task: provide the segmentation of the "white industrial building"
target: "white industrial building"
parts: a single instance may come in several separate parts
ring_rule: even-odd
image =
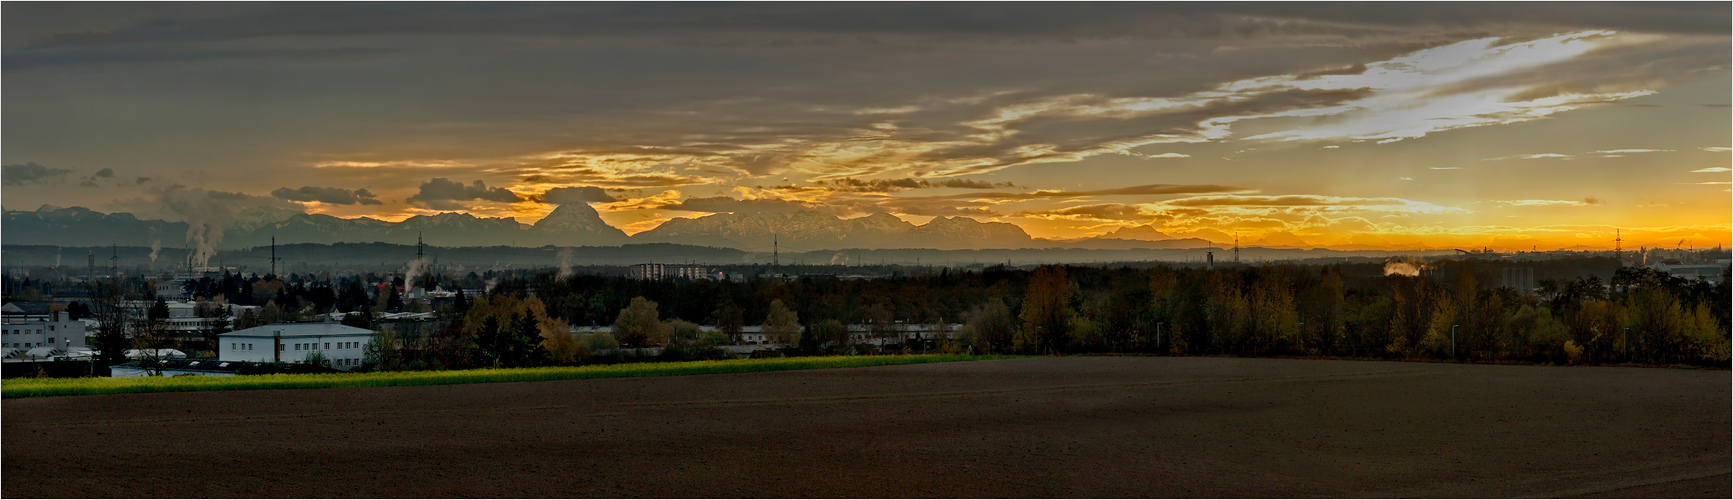
[[[235,318],[247,311],[258,313],[262,306],[245,306],[230,304],[212,304],[213,307],[219,307],[227,310],[228,317],[219,319],[198,316],[197,302],[186,302],[167,300],[165,304],[169,311],[169,317],[164,320],[161,326],[164,334],[178,340],[202,340],[206,331],[216,329],[220,320],[225,325],[232,324]],[[154,304],[154,301],[127,301],[126,306],[138,317],[143,318]]]
[[[1722,273],[1730,266],[1725,259],[1716,263],[1694,264],[1682,264],[1675,260],[1670,260],[1662,262],[1650,264],[1650,267],[1687,280],[1704,280],[1714,284],[1719,284],[1722,278]]]
[[[334,323],[278,323],[219,334],[218,356],[220,361],[276,362],[301,363],[312,353],[320,353],[331,362],[332,368],[349,369],[360,366],[365,345],[372,340],[373,331]]]
[[[7,356],[32,352],[43,353],[55,353],[82,348],[86,345],[86,331],[84,322],[72,320],[65,311],[49,311],[46,303],[28,303],[12,302],[0,307],[3,318],[0,325],[0,352]]]

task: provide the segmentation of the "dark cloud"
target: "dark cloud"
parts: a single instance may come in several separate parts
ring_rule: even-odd
[[[280,199],[297,202],[315,202],[340,205],[382,205],[381,201],[367,189],[349,189],[330,187],[305,186],[297,189],[293,189],[285,187],[274,190],[271,194]]]
[[[136,178],[136,184],[141,185],[151,180],[151,177],[144,176],[140,176]]]
[[[117,182],[112,182],[116,176],[115,171],[111,168],[105,167],[88,176],[85,177],[77,184],[82,187],[97,187],[104,184],[122,185]],[[142,184],[142,180],[132,185]],[[104,181],[99,184],[99,180]]]
[[[1380,4],[1376,3],[1077,3],[1019,2],[985,5],[965,3],[444,3],[303,3],[194,7],[169,5],[133,9],[106,24],[112,28],[95,32],[83,17],[101,15],[84,6],[24,2],[5,5],[5,27],[9,49],[24,43],[49,46],[250,38],[305,35],[511,35],[568,37],[681,36],[702,39],[702,35],[756,33],[770,38],[761,43],[804,44],[872,43],[870,36],[931,35],[1007,38],[1228,37],[1337,34],[1362,36],[1405,27],[1471,28],[1477,26],[1523,24],[1663,32],[1724,33],[1730,8],[1724,3],[1649,4],[1554,2]],[[727,38],[710,43],[739,43],[739,39]]]
[[[398,51],[384,49],[368,48],[231,50],[206,50],[202,49],[170,51],[146,48],[122,47],[104,47],[72,52],[39,52],[21,51],[0,61],[0,69],[10,72],[27,71],[73,66],[102,64],[177,63],[223,60],[302,62],[321,60],[353,60],[392,54]]]
[[[50,179],[61,178],[73,170],[68,169],[47,167],[31,162],[21,164],[0,166],[0,172],[4,185],[22,185],[39,182],[44,182]]]
[[[963,179],[948,179],[939,181],[911,178],[862,180],[851,178],[841,178],[820,183],[844,191],[884,193],[912,189],[937,188],[985,189],[1016,187],[1012,182],[995,183],[986,181]]]
[[[1059,190],[1041,190],[1018,193],[992,192],[988,193],[963,193],[928,198],[947,199],[990,199],[1006,201],[1095,196],[1158,195],[1171,195],[1243,192],[1251,191],[1241,187],[1217,185],[1189,185],[1152,184],[1100,190],[1073,191]]]
[[[727,213],[744,212],[749,213],[812,210],[821,208],[809,204],[794,201],[771,199],[755,199],[745,200],[722,196],[716,197],[700,197],[690,198],[679,202],[656,207],[661,209],[717,213]]]
[[[477,180],[468,185],[441,177],[433,179],[421,185],[418,193],[405,200],[410,203],[420,204],[438,210],[459,210],[463,205],[456,202],[471,201],[486,201],[508,203],[524,201],[523,198],[503,187],[488,188],[482,180]]]
[[[1315,207],[1338,206],[1364,207],[1371,206],[1400,206],[1413,204],[1410,201],[1396,198],[1369,198],[1322,196],[1318,195],[1289,195],[1273,196],[1251,195],[1223,195],[1219,196],[1199,196],[1166,201],[1164,205],[1180,207],[1206,207],[1229,206],[1264,207]]]
[[[591,186],[583,186],[579,187],[565,187],[553,188],[541,194],[538,198],[542,203],[560,205],[571,203],[596,203],[618,201],[615,197],[608,195],[603,188]]]
[[[1078,218],[1123,221],[1139,221],[1154,220],[1158,214],[1145,212],[1137,206],[1122,204],[1098,204],[1070,207],[1062,209],[1018,212],[1011,215],[1018,217],[1053,218]]]

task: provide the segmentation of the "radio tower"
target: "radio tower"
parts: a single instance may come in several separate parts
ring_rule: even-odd
[[[111,276],[118,278],[118,256],[117,245],[111,244]]]
[[[276,276],[277,272],[277,263],[280,259],[276,257],[275,244],[275,237],[272,235],[271,242],[270,265],[270,276]]]
[[[422,238],[422,233],[418,231],[417,250],[417,261],[423,260],[424,255],[424,246]]]
[[[1623,267],[1622,252],[1622,229],[1616,228],[1615,245],[1615,258],[1619,261],[1620,267]]]
[[[773,278],[779,272],[779,239],[777,234],[773,232],[773,267],[772,272]]]
[[[1237,264],[1240,262],[1238,240],[1238,234],[1236,233],[1235,235],[1233,253],[1233,262]]]
[[[93,250],[87,251],[88,266],[88,270],[87,274],[89,279],[94,280],[95,276],[94,272],[94,265],[95,259]]]

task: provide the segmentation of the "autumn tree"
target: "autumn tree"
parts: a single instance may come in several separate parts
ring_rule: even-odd
[[[1006,304],[996,297],[976,306],[964,315],[964,327],[975,340],[979,348],[985,352],[1005,352],[1011,348],[1016,329],[1016,322]]]
[[[1209,335],[1213,343],[1219,348],[1231,351],[1249,351],[1252,346],[1252,317],[1251,302],[1244,292],[1236,276],[1228,271],[1212,271],[1205,277],[1205,296],[1206,304],[1204,312]]]
[[[801,326],[796,312],[789,310],[780,299],[770,302],[766,319],[761,330],[768,341],[789,346],[798,345]]]
[[[851,341],[848,329],[839,321],[833,319],[819,322],[811,325],[809,333],[814,340],[820,342],[831,342],[834,349],[848,354]]]
[[[640,296],[632,298],[628,307],[621,310],[613,325],[613,335],[622,346],[635,348],[666,343],[667,331],[659,316],[657,303]]]
[[[740,333],[744,326],[744,311],[731,300],[725,299],[713,311],[710,316],[710,322],[729,338],[730,343],[740,343]]]
[[[1021,316],[1024,335],[1020,343],[1023,350],[1031,352],[1057,352],[1065,348],[1069,341],[1070,325],[1074,313],[1071,307],[1072,285],[1067,279],[1065,267],[1059,266],[1042,266],[1035,271],[1024,297]]]

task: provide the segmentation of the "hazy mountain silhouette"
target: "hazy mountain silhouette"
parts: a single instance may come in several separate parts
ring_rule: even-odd
[[[532,226],[509,218],[489,218],[454,212],[416,216],[395,223],[361,216],[349,219],[282,209],[256,208],[240,211],[227,224],[220,247],[230,249],[266,246],[274,235],[278,244],[386,243],[414,244],[419,236],[426,244],[445,247],[490,246],[534,247],[551,246],[614,246],[639,243],[666,243],[769,252],[776,241],[783,251],[920,248],[941,250],[1045,248],[1115,249],[1202,247],[1210,243],[1197,238],[1174,238],[1150,226],[1126,228],[1102,236],[1077,240],[1034,239],[1019,226],[1001,222],[982,222],[966,217],[936,217],[919,226],[882,212],[850,219],[812,210],[725,213],[674,219],[631,237],[602,220],[596,210],[584,203],[563,204]],[[62,208],[45,205],[37,211],[5,211],[3,230],[6,244],[71,246],[150,245],[178,246],[185,242],[188,223],[139,219],[128,213],[103,214],[82,207]]]
[[[720,213],[700,217],[672,219],[655,228],[633,236],[631,241],[723,246],[753,250],[769,250],[774,242],[792,250],[918,248],[951,249],[980,248],[1021,248],[1033,245],[1036,241],[1016,225],[997,222],[980,222],[964,217],[937,217],[922,225],[916,225],[882,212],[862,217],[846,219],[812,210],[741,213]]]
[[[604,223],[594,209],[581,203],[563,205],[533,226],[508,218],[489,218],[454,212],[416,216],[396,223],[365,217],[348,219],[325,215],[254,209],[239,212],[226,228],[221,248],[242,248],[269,245],[273,236],[279,244],[306,243],[328,244],[341,242],[414,244],[420,236],[428,245],[447,246],[616,246],[630,241],[622,231]],[[156,242],[176,247],[185,241],[188,223],[138,219],[129,213],[102,214],[82,207],[60,208],[46,205],[37,211],[5,211],[3,232],[6,243],[75,246],[130,245],[149,246]]]

